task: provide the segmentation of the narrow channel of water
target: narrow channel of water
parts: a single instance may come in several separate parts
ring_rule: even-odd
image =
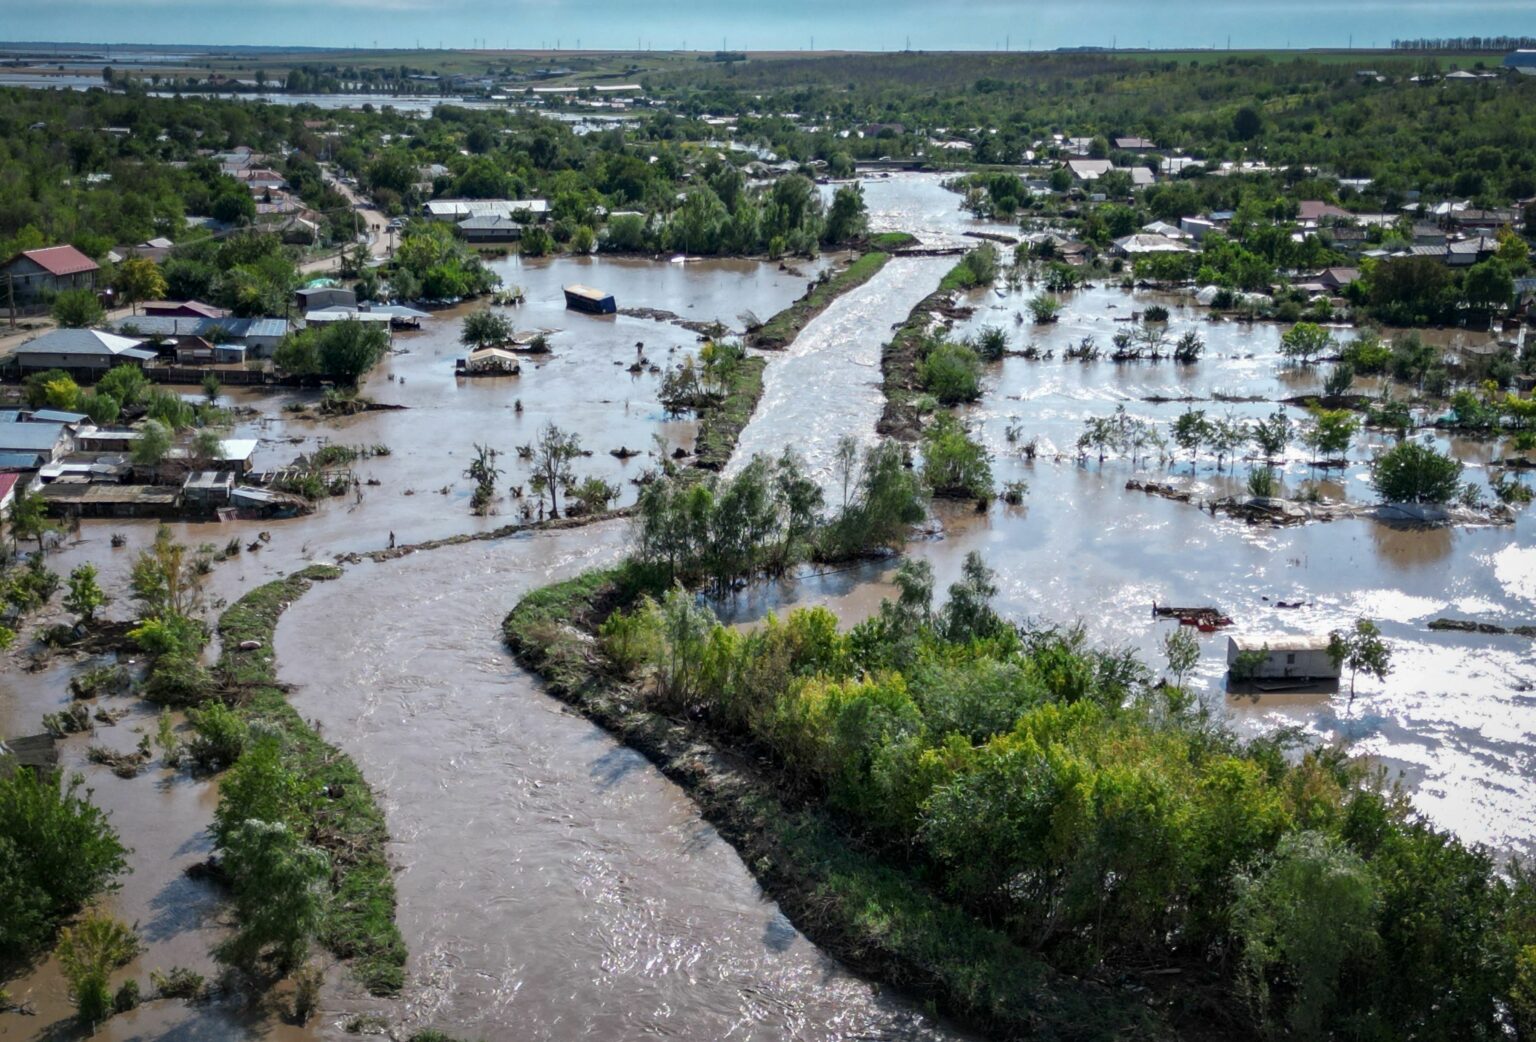
[[[801,453],[828,493],[833,482],[832,461],[838,440],[850,434],[866,445],[875,442],[875,426],[884,404],[880,363],[882,347],[913,306],[931,293],[955,261],[941,258],[895,258],[866,283],[840,297],[810,323],[784,352],[770,353],[762,401],[742,434],[727,474],[737,471],[757,453],[776,458],[788,444]]]
[[[684,1039],[944,1039],[964,1037],[849,973],[810,944],[765,896],[732,849],[699,816],[687,796],[634,753],[552,699],[513,663],[497,637],[502,616],[526,590],[618,558],[628,534],[624,525],[448,548],[382,565],[357,565],[340,581],[319,585],[285,614],[275,644],[283,678],[295,685],[294,705],[351,753],[382,794],[399,872],[400,924],[411,947],[405,1014],[410,1026],[443,1026],[467,1036],[551,1040],[665,1037]],[[332,1010],[323,1033],[332,1034],[345,1014]]]

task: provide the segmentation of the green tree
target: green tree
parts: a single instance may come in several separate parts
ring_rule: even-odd
[[[962,498],[990,499],[994,490],[989,457],[984,447],[972,437],[961,422],[948,413],[941,413],[924,432],[923,455],[923,478],[936,496]]]
[[[1390,503],[1445,504],[1456,498],[1460,491],[1463,463],[1415,440],[1403,440],[1374,459],[1371,464],[1371,485],[1383,501]]]
[[[47,514],[47,502],[39,492],[31,491],[18,495],[12,505],[9,518],[13,546],[25,540],[37,540],[39,554],[46,552],[46,537],[57,530],[57,525]]]
[[[155,467],[163,460],[171,449],[173,440],[171,431],[163,422],[152,419],[146,421],[140,429],[138,438],[133,441],[132,460],[137,465],[147,467]]]
[[[389,349],[389,334],[377,324],[354,321],[329,323],[318,335],[316,342],[316,357],[321,373],[344,384],[353,385],[379,362]]]
[[[131,257],[124,260],[118,265],[113,277],[112,284],[119,300],[129,302],[133,314],[137,314],[137,305],[140,301],[163,299],[168,289],[166,281],[159,268],[153,261],[146,258]]]
[[[126,870],[126,851],[104,813],[79,793],[82,780],[78,775],[66,781],[57,776],[40,778],[27,769],[0,773],[0,910],[0,951],[28,954],[48,941],[58,921],[77,911],[91,898],[111,885],[114,878]]]
[[[1496,257],[1477,264],[1466,273],[1463,289],[1464,298],[1470,307],[1484,311],[1498,311],[1508,307],[1514,300],[1514,281],[1508,269],[1502,261]]]
[[[1292,434],[1292,424],[1283,406],[1278,408],[1267,418],[1256,422],[1251,429],[1253,443],[1265,461],[1274,461],[1283,456]]]
[[[1303,435],[1303,440],[1312,451],[1314,460],[1330,461],[1342,458],[1347,451],[1359,426],[1359,421],[1348,409],[1333,410],[1314,408],[1311,412],[1314,422]]]
[[[222,861],[233,890],[236,933],[218,947],[218,957],[242,969],[253,970],[263,957],[270,957],[278,970],[285,973],[302,964],[323,921],[331,863],[323,851],[302,842],[286,824],[247,818],[234,828],[221,847]]]
[[[62,328],[87,328],[100,325],[105,318],[105,312],[93,291],[84,288],[66,290],[58,294],[53,303],[51,311],[52,317]]]
[[[1328,653],[1336,668],[1348,668],[1350,673],[1350,700],[1355,696],[1357,674],[1362,671],[1382,681],[1391,673],[1392,650],[1383,637],[1379,628],[1371,619],[1357,619],[1352,630],[1335,630],[1330,633]]]
[[[862,239],[868,232],[868,215],[862,191],[858,184],[842,185],[836,191],[826,219],[823,241],[832,245],[839,245]]]
[[[1316,361],[1318,357],[1337,345],[1329,331],[1317,324],[1308,322],[1300,322],[1281,336],[1280,351],[1284,357],[1297,361],[1304,365],[1309,365]]]
[[[1182,625],[1175,628],[1164,637],[1163,646],[1169,673],[1173,678],[1176,686],[1183,688],[1186,678],[1199,662],[1201,651],[1198,639],[1191,633],[1190,628]]]
[[[1255,874],[1239,876],[1233,912],[1234,931],[1242,945],[1242,963],[1247,989],[1262,1020],[1270,1020],[1272,985],[1290,981],[1294,988],[1284,1020],[1298,1037],[1323,1038],[1343,983],[1342,973],[1351,960],[1374,952],[1379,942],[1374,923],[1381,900],[1372,874],[1361,858],[1334,836],[1308,831],[1289,834],[1278,843],[1273,859]]]
[[[487,309],[472,312],[465,317],[460,339],[464,345],[473,348],[502,345],[510,341],[514,332],[513,323],[503,315]]]
[[[96,382],[96,390],[98,394],[108,394],[115,398],[122,408],[135,409],[142,405],[148,397],[151,385],[148,379],[139,367],[130,365],[120,365],[112,368]]]
[[[1188,408],[1174,422],[1172,429],[1173,440],[1180,448],[1189,453],[1192,470],[1201,447],[1207,443],[1211,436],[1211,425],[1204,411]]]
[[[80,625],[89,625],[94,621],[97,611],[108,603],[108,598],[97,581],[98,572],[95,566],[89,563],[84,563],[75,567],[69,574],[67,592],[63,600],[63,608],[77,616]]]

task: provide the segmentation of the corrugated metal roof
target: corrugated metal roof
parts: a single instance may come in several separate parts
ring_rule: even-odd
[[[0,428],[0,453],[19,452],[52,452],[63,436],[64,428],[62,424],[30,422],[6,425]]]
[[[85,272],[99,270],[98,264],[88,256],[72,246],[65,245],[28,251],[24,251],[20,256],[24,257],[43,268],[51,274],[58,277]]]
[[[98,356],[104,354],[122,355],[140,347],[141,341],[127,337],[92,329],[54,329],[21,345],[16,351],[17,355],[39,353]]]

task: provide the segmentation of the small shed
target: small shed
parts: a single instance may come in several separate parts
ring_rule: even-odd
[[[1303,683],[1338,680],[1341,670],[1329,654],[1329,640],[1328,636],[1277,634],[1251,634],[1229,636],[1227,656],[1229,673],[1235,680],[1270,681],[1288,681]],[[1238,669],[1241,658],[1245,668]]]
[[[232,471],[198,471],[188,475],[182,489],[184,499],[188,504],[208,508],[214,508],[227,505],[230,501],[235,476]]]
[[[50,734],[35,735],[0,739],[0,777],[5,777],[15,770],[26,769],[45,777],[51,775],[57,768],[59,756],[56,746],[56,739]]]
[[[354,290],[338,286],[312,286],[299,289],[295,292],[296,305],[300,311],[307,312],[333,307],[356,308],[358,301]]]

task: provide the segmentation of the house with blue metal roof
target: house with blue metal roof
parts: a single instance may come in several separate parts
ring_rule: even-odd
[[[23,373],[54,369],[93,378],[118,365],[140,365],[155,358],[157,353],[143,347],[140,340],[92,329],[73,329],[61,328],[52,330],[21,345],[12,355],[14,363]]]
[[[182,338],[196,338],[219,344],[235,344],[245,346],[249,357],[268,358],[287,335],[290,327],[286,318],[221,318],[145,315],[121,320],[114,325],[119,332],[145,338],[152,341],[167,341]]]

